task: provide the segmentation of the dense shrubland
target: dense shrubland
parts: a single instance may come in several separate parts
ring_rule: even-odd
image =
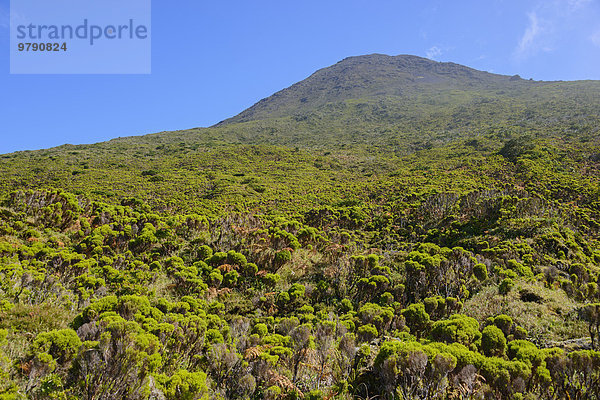
[[[484,188],[408,191],[388,185],[365,187],[362,195],[290,213],[266,213],[247,210],[194,214],[161,212],[134,198],[124,196],[119,202],[99,201],[60,190],[18,190],[6,195],[0,211],[0,368],[2,398],[173,399],[226,398],[447,398],[600,398],[600,310],[597,188],[592,180],[578,180],[578,189],[565,185],[566,176],[531,169],[538,179],[513,185],[492,184]],[[498,160],[497,172],[514,167],[513,160]]]

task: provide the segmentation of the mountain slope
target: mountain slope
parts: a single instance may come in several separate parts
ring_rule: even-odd
[[[525,87],[534,83],[519,78],[493,74],[473,69],[453,63],[442,63],[415,56],[405,55],[393,56],[374,54],[347,58],[332,66],[319,70],[306,79],[276,93],[237,115],[222,122],[222,124],[285,116],[304,111],[313,110],[328,103],[337,103],[352,99],[384,97],[388,96],[405,97],[428,88],[435,90],[467,89],[472,90]]]
[[[496,132],[495,142],[526,132],[539,138],[575,138],[579,140],[597,142],[600,125],[600,81],[550,82],[527,81],[515,76],[511,77],[479,71],[453,63],[441,63],[413,56],[368,55],[348,58],[332,66],[319,70],[308,78],[261,101],[236,116],[217,124],[212,130],[198,132],[197,140],[207,136],[227,142],[278,145],[311,149],[367,149],[403,154],[460,140],[479,138],[491,132]]]
[[[535,82],[479,71],[452,63],[440,63],[413,56],[370,55],[349,58],[317,72],[307,79],[264,100],[235,117],[215,127],[122,138],[92,145],[64,146],[51,149],[5,155],[0,158],[0,194],[6,194],[14,188],[60,187],[100,199],[121,198],[134,195],[160,207],[216,212],[232,204],[267,209],[278,203],[280,210],[297,207],[308,208],[347,195],[347,188],[334,182],[353,180],[371,185],[391,174],[407,179],[422,178],[406,169],[422,162],[430,166],[438,163],[440,170],[461,162],[460,154],[473,166],[498,156],[498,152],[509,139],[526,135],[547,148],[554,149],[569,163],[575,160],[583,172],[598,150],[600,122],[600,81],[562,82]],[[317,191],[310,201],[302,201],[305,184]],[[480,180],[482,169],[479,165],[468,173]],[[282,169],[289,171],[290,183],[282,185]],[[456,179],[451,186],[463,184]]]

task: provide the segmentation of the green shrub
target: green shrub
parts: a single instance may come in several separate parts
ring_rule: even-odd
[[[480,281],[485,281],[488,277],[488,271],[486,265],[481,263],[477,263],[473,268],[473,272],[476,278]]]
[[[367,324],[367,325],[360,326],[358,329],[358,334],[359,340],[364,341],[370,341],[377,337],[378,337],[378,332],[375,326],[371,324]]]
[[[262,323],[255,324],[252,330],[252,333],[256,334],[260,337],[262,338],[268,334],[268,329],[266,324]]]
[[[203,372],[188,372],[190,371],[179,369],[173,375],[169,376],[162,374],[156,376],[156,380],[167,400],[208,400],[209,396],[209,390],[206,381],[207,375]]]
[[[499,293],[503,295],[507,294],[511,291],[514,286],[514,282],[513,280],[509,278],[505,278],[500,284],[498,288]]]
[[[485,355],[490,356],[496,356],[500,357],[504,355],[506,348],[506,339],[504,334],[502,330],[497,327],[493,325],[489,325],[484,328],[482,332],[481,341],[481,347]]]
[[[46,353],[50,355],[56,360],[61,363],[69,361],[77,354],[78,350],[82,343],[74,330],[70,329],[63,329],[61,330],[55,330],[48,332],[40,333],[33,342],[29,350],[29,355],[34,356],[40,353]]]
[[[275,262],[279,265],[281,265],[291,260],[291,252],[288,250],[281,250],[276,253],[274,258]]]
[[[262,280],[267,287],[271,288],[275,287],[275,286],[280,279],[281,278],[279,274],[278,274],[269,273],[264,276]]]
[[[479,323],[473,318],[460,314],[455,314],[448,319],[435,322],[433,325],[431,332],[431,337],[437,341],[442,341],[446,343],[459,343],[468,347],[481,338],[481,334],[479,330]]]
[[[405,318],[406,324],[410,329],[412,333],[419,337],[428,330],[431,322],[429,316],[425,310],[425,307],[422,303],[410,304],[407,308],[406,308],[401,311],[401,315]]]

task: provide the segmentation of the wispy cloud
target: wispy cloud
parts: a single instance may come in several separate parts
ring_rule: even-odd
[[[442,50],[440,47],[436,46],[433,46],[427,50],[426,53],[426,58],[433,60],[436,60],[436,58],[442,55]]]
[[[537,37],[539,37],[542,30],[540,26],[539,20],[536,12],[532,12],[528,14],[529,23],[524,33],[520,39],[516,51],[517,55],[523,56],[524,55],[533,48]]]
[[[514,48],[513,57],[517,60],[523,60],[542,52],[551,52],[562,45],[564,46],[566,41],[583,40],[590,36],[589,21],[592,16],[597,14],[595,0],[539,0],[536,5],[527,14],[527,23]]]

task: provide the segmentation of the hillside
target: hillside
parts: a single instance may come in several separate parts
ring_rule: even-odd
[[[534,82],[410,56],[371,55],[347,58],[274,95],[214,127],[123,138],[90,145],[72,145],[0,156],[0,399],[368,399],[600,399],[600,82]]]
[[[525,81],[518,77],[510,77],[483,72],[453,63],[442,63],[419,57],[407,55],[393,56],[374,54],[366,56],[349,57],[332,66],[319,70],[306,79],[276,93],[237,115],[218,125],[294,115],[304,112],[314,111],[328,104],[339,103],[354,99],[395,97],[396,98],[410,98],[420,93],[439,94],[454,90],[468,91],[481,90],[515,90],[541,85]]]
[[[371,55],[349,58],[317,72],[307,79],[264,100],[237,116],[215,127],[122,138],[92,145],[67,145],[52,149],[0,156],[0,192],[6,194],[14,188],[59,187],[97,199],[110,199],[137,196],[156,206],[213,213],[224,205],[243,203],[246,208],[271,208],[276,200],[278,209],[311,207],[345,195],[345,188],[334,182],[353,180],[358,184],[372,185],[391,176],[400,181],[423,178],[415,165],[422,164],[448,170],[467,167],[478,180],[486,177],[481,165],[498,157],[498,151],[512,138],[527,136],[562,160],[584,171],[593,166],[600,136],[600,82],[535,82],[487,73],[450,63],[440,63],[416,57]],[[306,184],[315,190],[315,197],[309,201],[303,196]],[[292,178],[282,185],[282,177]]]

